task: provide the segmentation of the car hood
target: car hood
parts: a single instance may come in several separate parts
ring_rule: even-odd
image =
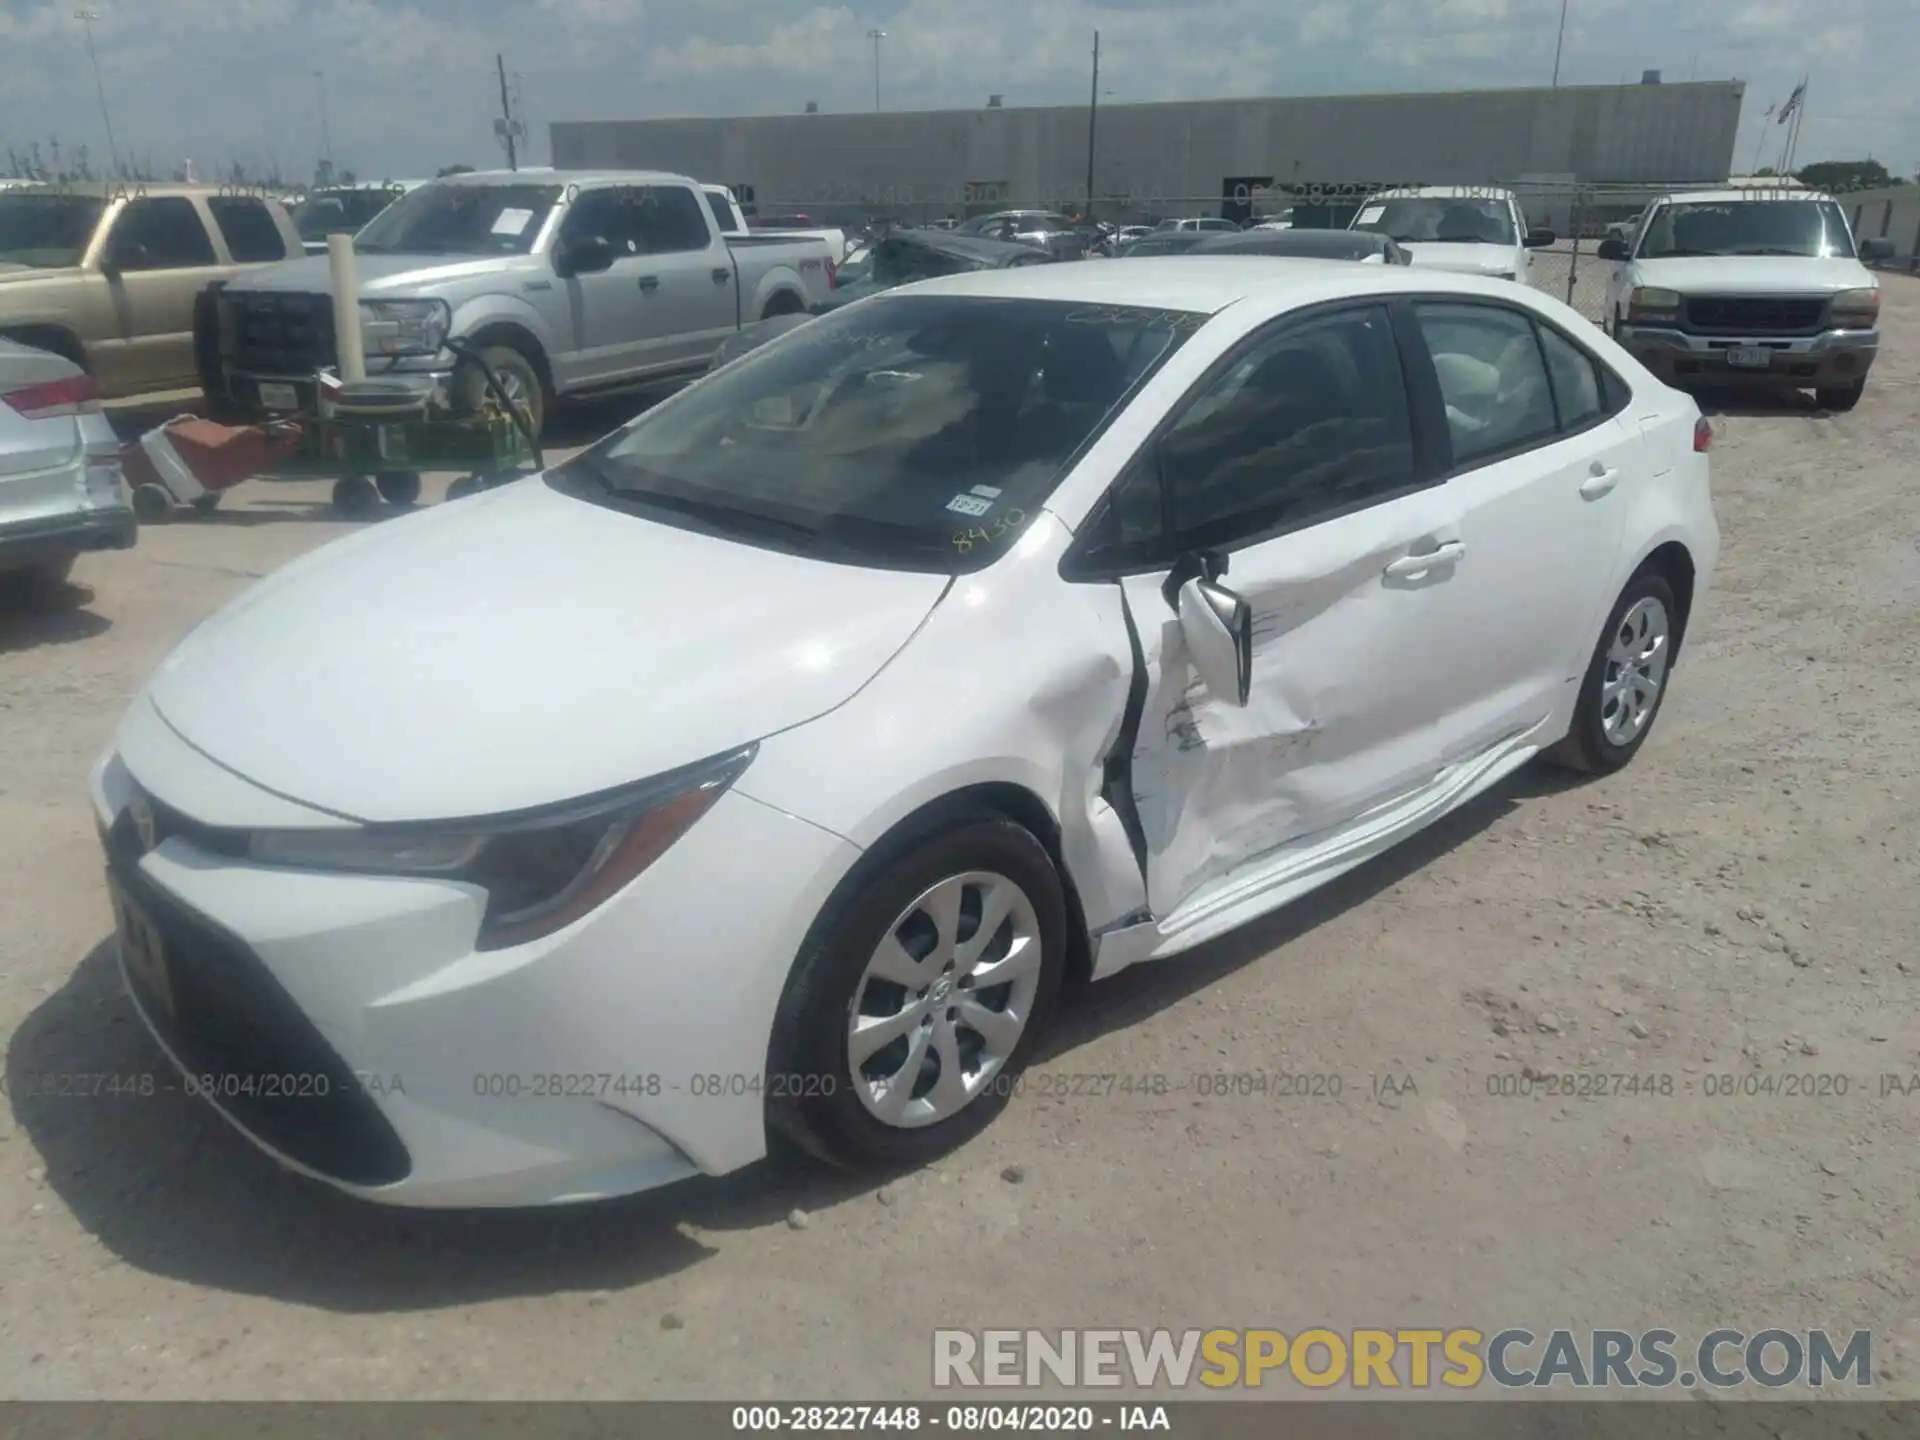
[[[156,710],[185,741],[236,774],[284,797],[361,821],[416,821],[493,815],[595,794],[738,746],[822,715],[849,699],[904,646],[945,592],[948,577],[829,564],[736,544],[569,497],[534,478],[378,525],[294,562],[209,619],[168,657],[146,691]]]
[[[1854,288],[1870,288],[1878,284],[1871,273],[1857,259],[1755,256],[1715,256],[1641,260],[1634,262],[1635,284],[1651,288],[1665,288],[1692,295],[1828,294]]]
[[[528,256],[489,256],[485,257],[371,254],[356,252],[356,268],[363,298],[379,298],[384,295],[408,296],[424,288],[486,276],[497,277],[504,268],[531,270],[544,267],[544,262]],[[323,253],[247,270],[227,287],[235,293],[264,291],[331,294],[331,260]]]
[[[1399,242],[1411,258],[1411,265],[1450,272],[1480,275],[1509,275],[1515,273],[1518,262],[1515,245]]]

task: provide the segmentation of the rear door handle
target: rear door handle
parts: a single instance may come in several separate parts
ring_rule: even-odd
[[[1618,484],[1621,472],[1617,466],[1609,466],[1596,459],[1590,467],[1589,478],[1580,485],[1579,492],[1584,499],[1598,499],[1610,493]]]
[[[1387,565],[1384,572],[1386,576],[1393,578],[1404,578],[1420,575],[1440,566],[1458,563],[1466,553],[1464,543],[1457,541],[1449,541],[1428,552],[1407,555]]]
[[[711,271],[711,278],[715,284],[724,284],[733,278],[734,271],[724,268],[716,268]]]
[[[660,283],[659,278],[655,275],[644,275],[638,278],[638,287],[644,291],[658,290]]]

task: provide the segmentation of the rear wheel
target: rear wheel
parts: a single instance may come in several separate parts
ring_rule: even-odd
[[[875,867],[817,921],[789,979],[775,1022],[768,1110],[772,1127],[818,1158],[846,1168],[921,1163],[962,1144],[985,1128],[1006,1104],[1052,1006],[1065,971],[1067,912],[1061,882],[1044,847],[1024,827],[984,816],[918,842]]]
[[[1850,385],[1818,388],[1815,393],[1817,402],[1823,409],[1839,412],[1852,411],[1863,397],[1866,381],[1863,377]]]
[[[172,495],[161,485],[149,482],[135,487],[132,496],[132,505],[139,522],[145,524],[165,524],[172,520],[175,507]]]
[[[78,553],[70,552],[44,558],[14,571],[0,573],[0,591],[9,601],[32,608],[56,606],[72,596],[69,581]]]
[[[1641,570],[1625,587],[1595,648],[1576,703],[1576,711],[1569,735],[1547,755],[1553,762],[1587,774],[1609,774],[1629,764],[1650,733],[1664,696],[1679,632],[1680,610],[1669,582],[1655,570]]]
[[[352,519],[367,519],[379,509],[381,498],[380,493],[373,480],[363,475],[343,477],[336,481],[332,495],[333,507],[344,517]]]

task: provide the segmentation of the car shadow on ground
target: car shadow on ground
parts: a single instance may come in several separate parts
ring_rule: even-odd
[[[113,621],[89,608],[96,596],[90,586],[66,583],[50,594],[41,595],[16,593],[0,579],[0,655],[48,646],[73,643],[93,639],[110,629]]]
[[[1815,418],[1830,417],[1838,413],[1820,405],[1811,393],[1797,390],[1765,391],[1702,388],[1691,392],[1704,415],[1714,418],[1727,417],[1772,418],[1796,416]]]
[[[284,1172],[231,1130],[204,1103],[181,1092],[123,993],[111,939],[98,944],[16,1031],[6,1057],[6,1077],[16,1120],[42,1159],[47,1184],[90,1234],[127,1265],[192,1284],[355,1314],[428,1310],[511,1296],[625,1289],[692,1266],[714,1251],[697,1232],[760,1228],[800,1210],[823,1210],[872,1193],[898,1175],[833,1172],[781,1153],[727,1177],[697,1179],[629,1199],[541,1210],[440,1212],[397,1209],[361,1203]],[[1477,834],[1530,796],[1548,793],[1570,782],[1532,766],[1492,794],[1283,912],[1192,953],[1176,965],[1148,965],[1071,996],[1037,1063],[1140,1020],[1366,900]],[[141,1076],[154,1077],[154,1094],[139,1095]]]

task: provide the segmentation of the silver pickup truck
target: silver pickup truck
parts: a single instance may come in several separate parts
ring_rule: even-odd
[[[539,171],[469,173],[424,184],[390,206],[355,236],[366,374],[415,386],[429,402],[459,412],[480,406],[485,381],[445,347],[450,335],[478,350],[538,430],[557,401],[698,377],[719,345],[746,324],[811,308],[835,285],[834,256],[818,238],[724,237],[695,180],[651,171]],[[305,412],[314,407],[315,372],[336,364],[328,258],[313,257],[258,269],[210,291],[201,312],[201,380],[215,409],[242,418]]]

